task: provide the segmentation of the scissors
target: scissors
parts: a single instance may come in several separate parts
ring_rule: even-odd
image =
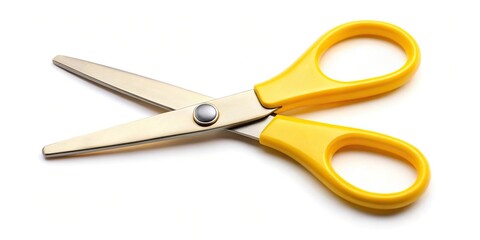
[[[259,141],[261,145],[277,150],[296,160],[335,194],[349,202],[368,209],[385,210],[398,209],[415,202],[427,188],[430,176],[429,166],[423,154],[413,146],[401,140],[375,132],[311,121],[280,115],[283,111],[301,106],[336,103],[369,97],[394,90],[407,82],[418,68],[420,57],[419,49],[414,39],[405,31],[398,27],[388,23],[375,21],[355,21],[338,26],[329,31],[317,40],[299,59],[283,72],[268,81],[255,85],[254,89],[225,97],[216,99],[172,85],[106,66],[66,56],[56,56],[53,60],[55,65],[83,78],[124,94],[169,111],[161,114],[45,146],[42,152],[47,159],[134,145],[215,130],[227,130]],[[372,37],[385,39],[398,45],[406,52],[407,59],[404,65],[392,73],[376,77],[350,82],[343,82],[329,78],[320,70],[318,62],[321,56],[336,43],[353,37]],[[390,155],[406,161],[416,169],[417,177],[414,183],[403,191],[391,193],[375,193],[361,189],[351,184],[337,174],[331,164],[332,157],[337,151],[347,147],[355,147]]]

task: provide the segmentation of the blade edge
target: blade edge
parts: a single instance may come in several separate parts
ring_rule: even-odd
[[[53,59],[53,63],[57,66],[73,74],[92,82],[137,99],[167,110],[175,110],[201,102],[212,100],[210,97],[179,87],[173,85],[135,74],[99,64],[67,56],[58,55]]]
[[[218,110],[219,118],[215,124],[208,126],[200,126],[194,122],[193,115],[196,106],[192,106],[146,118],[82,136],[49,145],[44,148],[43,152],[46,157],[50,158],[104,150],[157,141],[169,138],[218,129],[228,128],[264,118],[271,114],[276,109],[265,109],[259,102],[253,90],[206,102],[215,106]]]
[[[157,80],[107,66],[76,58],[59,55],[52,60],[55,65],[69,72],[86,80],[105,87],[109,89],[126,95],[163,109],[171,111],[214,99],[208,96]],[[226,130],[258,141],[261,131],[273,118],[269,117],[250,124]],[[150,89],[162,89],[169,93],[174,93],[164,97],[158,97],[162,95],[161,91],[139,91],[136,85],[146,86]],[[182,101],[175,100],[179,95]],[[99,72],[104,72],[101,75],[95,74]],[[114,79],[110,76],[116,76]],[[172,98],[170,95],[176,95]],[[129,79],[126,81],[121,79]]]

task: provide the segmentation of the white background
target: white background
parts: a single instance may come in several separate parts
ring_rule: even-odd
[[[169,1],[154,3],[139,1],[83,1],[8,1],[0,4],[1,155],[0,160],[0,239],[320,239],[343,238],[368,239],[402,239],[443,237],[452,238],[478,238],[480,163],[477,151],[479,142],[478,91],[479,19],[475,4],[461,1],[242,1],[235,3],[224,1]],[[104,64],[161,80],[215,97],[220,97],[249,89],[285,69],[324,32],[339,24],[360,19],[382,20],[396,24],[413,35],[421,47],[422,62],[419,70],[410,83],[393,93],[370,101],[329,109],[308,109],[289,114],[302,118],[367,129],[398,137],[418,147],[429,158],[432,174],[430,188],[416,204],[396,214],[376,215],[353,208],[337,198],[305,170],[287,157],[262,147],[257,143],[225,132],[167,142],[115,153],[46,161],[40,153],[44,145],[70,137],[156,114],[160,111],[93,85],[54,66],[50,61],[58,53]],[[400,66],[406,58],[399,48],[378,40],[356,39],[337,45],[322,59],[321,66],[330,76],[342,79],[354,79],[386,73]],[[415,179],[414,171],[405,165],[374,154],[347,152],[335,156],[334,166],[345,178],[366,189],[380,191],[395,191],[405,187]]]

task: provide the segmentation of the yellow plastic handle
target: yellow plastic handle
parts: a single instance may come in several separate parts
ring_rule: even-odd
[[[357,129],[304,120],[285,116],[278,115],[269,123],[260,136],[260,144],[275,149],[293,158],[309,171],[333,192],[344,199],[354,204],[371,209],[386,210],[402,208],[416,201],[427,187],[430,179],[430,173],[428,164],[421,152],[411,145],[403,141],[378,133]],[[363,190],[349,183],[336,173],[331,164],[332,156],[340,149],[349,146],[364,148],[397,157],[410,163],[417,170],[417,179],[410,187],[400,192],[390,193],[375,193]]]
[[[398,27],[388,23],[375,21],[357,21],[341,25],[331,30],[321,37],[292,65],[283,72],[272,79],[255,86],[255,91],[263,106],[270,108],[276,108],[280,107],[284,110],[300,106],[329,103],[362,98],[388,92],[405,84],[415,72],[420,62],[420,52],[415,40],[405,31]],[[318,63],[320,58],[330,47],[339,42],[347,39],[361,36],[380,38],[388,40],[399,45],[406,53],[407,61],[401,68],[389,74],[377,77],[351,82],[342,82],[329,78],[321,71]]]

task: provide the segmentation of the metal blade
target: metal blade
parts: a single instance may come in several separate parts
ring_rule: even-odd
[[[164,139],[212,130],[236,126],[260,119],[266,117],[277,109],[265,109],[259,102],[253,90],[245,92],[206,102],[216,107],[219,114],[218,120],[213,124],[209,126],[201,126],[197,124],[193,118],[194,109],[198,106],[190,106],[181,109],[125,124],[94,133],[89,134],[46,146],[43,150],[45,157],[57,157],[109,149],[150,142],[157,141]]]
[[[58,55],[53,59],[53,63],[57,66],[83,78],[111,89],[159,107],[169,110],[173,110],[178,109],[198,103],[213,100],[210,97],[159,81],[117,69],[86,61],[70,57]]]
[[[95,63],[71,57],[58,55],[53,59],[53,63],[57,66],[85,79],[106,87],[110,89],[135,98],[158,107],[168,110],[174,110],[214,99],[210,97],[179,87],[156,80],[131,73],[110,67]],[[274,118],[269,117],[257,121],[248,125],[228,129],[228,131],[257,140],[264,127]]]

